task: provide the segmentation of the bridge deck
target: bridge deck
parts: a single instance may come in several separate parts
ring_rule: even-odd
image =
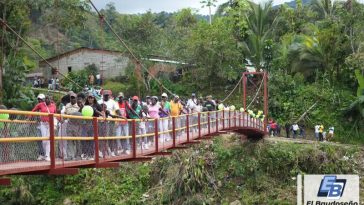
[[[117,167],[116,162],[127,161],[149,160],[151,155],[161,155],[168,154],[169,149],[185,148],[185,144],[194,143],[198,140],[217,134],[223,130],[229,130],[255,137],[265,135],[264,126],[261,121],[250,117],[245,113],[225,111],[198,113],[173,118],[155,119],[144,122],[140,120],[124,120],[89,118],[61,115],[42,115],[38,113],[34,113],[15,111],[0,110],[0,114],[5,113],[11,114],[9,120],[0,120],[0,176],[16,174],[65,174],[76,173],[74,168],[91,167]],[[50,161],[37,161],[38,154],[42,148],[44,153],[45,144],[49,143],[49,151]],[[130,154],[118,152],[120,147],[124,147],[128,140],[130,144]],[[120,124],[126,125],[128,134],[124,137],[118,131]],[[149,149],[142,149],[142,142],[151,142]],[[90,153],[88,159],[80,159],[80,153]],[[44,130],[45,124],[49,127],[45,134]],[[44,124],[45,118],[50,119]],[[169,142],[163,139],[169,137]],[[145,127],[144,133],[141,126]],[[57,123],[57,118],[61,120]],[[74,157],[66,157],[72,155]]]

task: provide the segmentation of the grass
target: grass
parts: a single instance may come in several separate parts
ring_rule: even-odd
[[[171,157],[160,157],[146,163],[123,163],[119,169],[82,169],[78,175],[57,177],[51,176],[14,176],[14,187],[0,189],[0,204],[62,204],[67,201],[76,204],[174,204],[178,205],[187,204],[228,204],[237,200],[243,204],[295,204],[296,196],[296,177],[298,173],[303,174],[356,174],[363,175],[363,150],[356,146],[336,144],[300,144],[274,141],[242,142],[239,136],[231,135],[222,135],[211,141],[206,141],[189,149],[175,151]],[[361,186],[363,191],[364,179],[361,177]]]

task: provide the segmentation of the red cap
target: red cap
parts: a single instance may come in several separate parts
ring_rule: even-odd
[[[139,101],[139,100],[138,96],[134,96],[133,95],[132,100],[136,100]]]

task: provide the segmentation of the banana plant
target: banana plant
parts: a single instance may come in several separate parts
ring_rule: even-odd
[[[349,107],[345,109],[347,115],[352,117],[360,121],[364,120],[364,77],[361,73],[360,70],[355,70],[355,75],[357,79],[358,82],[357,97],[349,106]]]

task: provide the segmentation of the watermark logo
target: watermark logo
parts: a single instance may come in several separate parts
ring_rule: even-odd
[[[338,179],[337,176],[324,176],[322,180],[321,181],[320,187],[317,196],[320,197],[327,197],[327,199],[340,199],[342,196],[344,192],[346,183],[346,179]]]
[[[357,175],[298,175],[297,178],[297,204],[312,205],[359,205],[359,176]]]

